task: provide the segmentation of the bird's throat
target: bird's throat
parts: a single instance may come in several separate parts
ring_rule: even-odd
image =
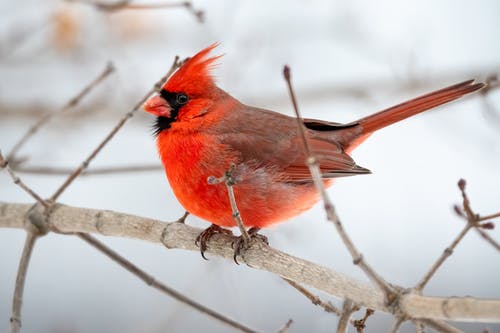
[[[178,110],[174,110],[174,112],[172,112],[171,117],[166,117],[158,116],[155,121],[153,125],[153,132],[155,136],[157,136],[164,130],[166,130],[170,128],[172,123],[177,120],[177,116]]]

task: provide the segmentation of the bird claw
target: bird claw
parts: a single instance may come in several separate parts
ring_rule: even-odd
[[[229,230],[219,227],[218,225],[212,224],[212,225],[200,233],[197,237],[195,241],[195,245],[200,247],[200,252],[203,259],[208,260],[205,256],[204,254],[207,249],[207,242],[211,239],[213,235],[218,234],[223,234],[231,236],[233,236],[233,233]]]
[[[239,265],[239,263],[237,260],[237,256],[240,255],[241,251],[247,249],[249,245],[245,239],[242,235],[239,235],[232,243],[232,248],[234,249],[234,253],[233,258],[234,262]],[[258,231],[260,231],[260,228],[254,227],[250,228],[247,232],[250,237],[250,239],[257,239],[262,242],[263,242],[267,245],[269,245],[268,239],[265,235],[258,234]]]

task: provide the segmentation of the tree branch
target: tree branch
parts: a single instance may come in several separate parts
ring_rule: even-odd
[[[482,299],[471,297],[458,297],[448,298],[423,296],[410,293],[401,295],[398,299],[398,303],[388,307],[385,303],[383,293],[377,288],[327,268],[276,250],[261,242],[251,242],[249,248],[242,251],[241,261],[254,269],[264,270],[303,284],[310,286],[334,296],[344,299],[348,298],[363,306],[379,311],[392,313],[399,309],[412,318],[429,318],[445,320],[464,321],[500,322],[500,300]],[[195,240],[202,230],[180,223],[166,223],[159,221],[116,212],[73,207],[56,204],[47,219],[47,226],[53,230],[70,233],[82,232],[121,237],[139,239],[155,243],[163,243],[167,248],[191,250],[199,254],[199,249],[195,244]],[[30,209],[30,205],[0,202],[0,227],[25,228],[24,214]],[[225,235],[214,235],[208,244],[208,253],[222,257],[232,261],[234,253],[231,244],[235,239]],[[434,325],[447,325],[434,320]],[[424,321],[427,326],[431,325]]]
[[[15,287],[12,304],[12,312],[10,320],[10,329],[11,333],[19,333],[21,328],[22,323],[21,318],[21,310],[26,276],[32,252],[36,241],[38,237],[37,233],[33,231],[28,231],[24,245],[23,250],[18,268],[16,279]]]

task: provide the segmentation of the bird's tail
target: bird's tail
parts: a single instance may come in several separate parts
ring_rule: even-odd
[[[361,133],[358,132],[357,137],[346,145],[346,150],[352,151],[358,145],[368,137],[372,133],[380,129],[422,112],[459,98],[467,94],[478,90],[484,87],[485,83],[474,83],[474,80],[470,80],[447,87],[410,100],[368,116],[353,122],[361,128]]]

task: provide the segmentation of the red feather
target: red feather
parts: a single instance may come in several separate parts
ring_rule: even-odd
[[[214,43],[187,60],[171,77],[164,85],[162,88],[167,91],[174,92],[183,92],[192,97],[200,96],[216,88],[214,80],[211,71],[214,66],[214,62],[223,55],[207,58],[211,50],[218,46],[218,43]]]

